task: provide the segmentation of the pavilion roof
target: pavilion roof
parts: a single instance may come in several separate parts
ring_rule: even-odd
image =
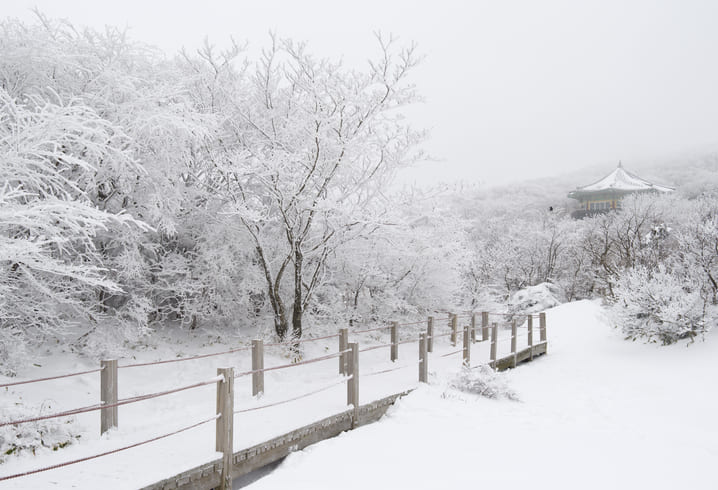
[[[579,194],[590,193],[597,193],[603,191],[617,191],[621,193],[627,193],[645,191],[670,192],[676,190],[671,187],[652,183],[630,172],[626,171],[620,163],[618,167],[612,172],[595,183],[580,187],[569,193],[568,197],[575,197]]]

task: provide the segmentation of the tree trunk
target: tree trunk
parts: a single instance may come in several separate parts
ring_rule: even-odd
[[[301,338],[302,334],[303,299],[302,271],[303,263],[303,256],[300,245],[296,245],[295,252],[294,271],[295,275],[294,280],[294,299],[292,321],[292,337],[297,340]]]
[[[262,248],[258,246],[255,249],[259,261],[265,274],[265,278],[267,283],[267,293],[273,310],[275,331],[280,341],[283,341],[286,336],[288,329],[288,324],[286,314],[286,310],[279,294],[279,290],[278,285],[272,279],[272,275],[264,256]]]

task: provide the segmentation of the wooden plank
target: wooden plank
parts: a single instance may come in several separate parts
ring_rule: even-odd
[[[470,366],[471,362],[471,356],[470,327],[465,325],[463,332],[463,358],[462,365],[468,367]]]
[[[543,342],[530,347],[526,348],[514,354],[509,355],[495,361],[490,362],[489,365],[493,368],[499,371],[503,371],[515,367],[517,363],[530,361],[534,358],[540,355],[546,354],[547,350],[547,342]]]
[[[412,389],[380,399],[362,406],[356,411],[352,409],[339,413],[254,446],[235,452],[233,458],[232,478],[237,478],[266,465],[282,459],[292,452],[302,449],[312,444],[335,436],[352,428],[372,423],[380,419],[397,399],[410,393]],[[172,488],[180,488],[184,490],[196,490],[213,488],[219,486],[222,460],[219,459],[145,487],[143,490],[166,490]],[[357,420],[353,419],[357,412]],[[177,484],[181,481],[182,485]]]
[[[427,336],[424,332],[420,334],[419,349],[419,382],[428,383],[428,365]]]
[[[264,393],[264,358],[263,339],[252,340],[252,372],[252,395],[255,396],[260,395]]]
[[[457,346],[458,328],[458,317],[455,313],[450,313],[449,323],[451,328],[451,334],[450,339],[452,346]]]
[[[347,371],[347,365],[348,353],[344,351],[348,349],[348,328],[339,329],[339,352],[341,352],[339,359],[339,374],[345,375]]]
[[[477,326],[476,317],[476,313],[472,313],[471,318],[471,341],[472,343],[476,343],[476,330]]]
[[[434,317],[429,315],[427,325],[427,335],[428,339],[427,350],[429,353],[433,352],[434,336]]]
[[[489,313],[487,312],[482,312],[482,326],[481,324],[482,332],[482,341],[488,341],[489,339]]]
[[[101,398],[101,402],[106,405],[112,405],[117,403],[118,399],[118,361],[116,360],[105,360],[101,361],[101,366],[102,370],[100,371],[101,383],[100,392]],[[101,426],[101,435],[109,430],[118,426],[118,406],[114,406],[109,408],[103,408],[100,410]]]
[[[221,415],[216,422],[216,451],[223,452],[222,467],[219,490],[232,490],[232,478],[231,474],[233,450],[234,393],[234,368],[229,368],[217,368],[217,374],[223,376],[223,379],[217,383],[217,414]],[[192,479],[189,477],[187,483]]]
[[[395,321],[391,323],[391,327],[390,331],[391,335],[391,339],[390,358],[392,362],[397,361],[399,356],[398,355],[398,345],[399,339],[398,326],[398,322]]]

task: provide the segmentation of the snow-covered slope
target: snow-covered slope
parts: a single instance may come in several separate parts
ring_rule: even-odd
[[[248,487],[254,490],[283,488],[306,489],[341,488],[348,489],[389,488],[408,489],[464,488],[467,484],[479,488],[601,488],[702,489],[717,488],[712,466],[718,459],[718,392],[714,389],[718,373],[718,342],[714,335],[705,342],[664,347],[628,342],[606,324],[600,305],[585,301],[560,306],[548,312],[549,355],[513,370],[505,375],[521,402],[488,400],[447,389],[442,374],[433,385],[423,387],[399,402],[383,420],[291,455],[276,471]]]

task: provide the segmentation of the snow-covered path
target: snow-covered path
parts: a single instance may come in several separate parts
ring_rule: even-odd
[[[381,421],[318,444],[288,457],[273,473],[249,486],[253,490],[285,488],[342,488],[347,489],[392,488],[428,489],[491,485],[502,488],[674,488],[713,489],[718,486],[712,467],[718,457],[718,395],[714,386],[718,375],[718,343],[714,331],[708,341],[665,347],[623,341],[619,332],[608,327],[599,305],[586,301],[564,305],[548,312],[549,355],[511,371],[506,376],[511,387],[518,392],[521,402],[487,400],[445,388],[447,380],[436,377],[432,385],[424,386],[399,402]]]

